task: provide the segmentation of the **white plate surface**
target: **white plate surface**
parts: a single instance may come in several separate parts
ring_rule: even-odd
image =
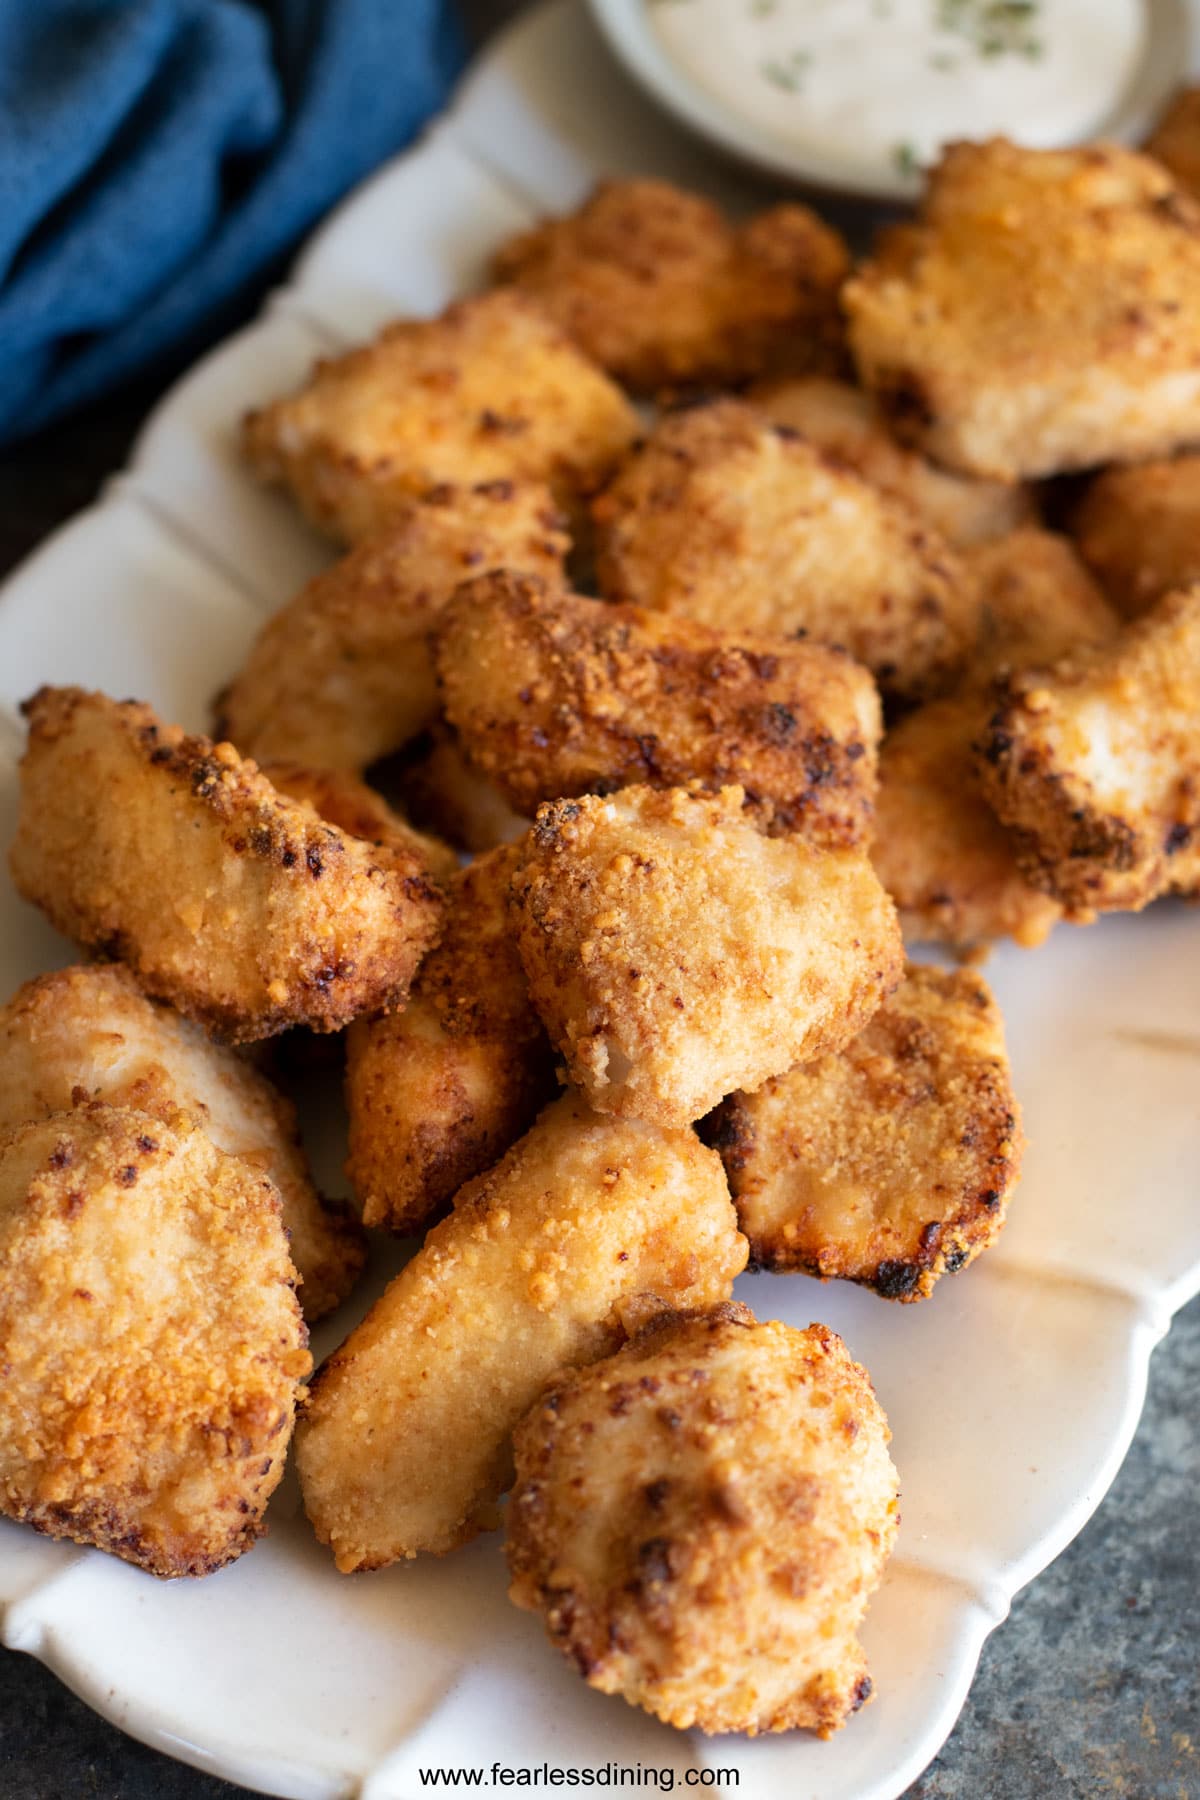
[[[744,1277],[737,1290],[761,1315],[832,1324],[870,1369],[891,1420],[904,1495],[900,1546],[864,1631],[880,1697],[836,1739],[706,1740],[680,1735],[585,1687],[544,1643],[538,1622],[508,1605],[498,1541],[486,1538],[453,1558],[346,1579],[313,1540],[289,1480],[271,1506],[271,1537],[235,1566],[201,1583],[164,1585],[119,1563],[0,1524],[0,1591],[6,1644],[32,1652],[122,1728],[196,1765],[280,1795],[418,1800],[422,1767],[491,1765],[737,1767],[748,1800],[891,1800],[936,1754],[963,1703],[983,1641],[1021,1588],[1077,1533],[1113,1479],[1138,1419],[1150,1350],[1200,1281],[1200,1082],[1200,915],[1160,906],[1147,915],[1059,933],[1042,952],[1001,949],[987,968],[1003,1005],[1032,1147],[1007,1232],[995,1251],[918,1307],[894,1307],[849,1286],[766,1276]],[[234,429],[240,409],[296,381],[312,356],[400,310],[432,312],[479,280],[488,248],[540,209],[572,204],[600,172],[635,169],[668,174],[737,198],[728,179],[626,86],[575,1],[558,2],[502,37],[423,145],[373,179],[320,233],[262,320],[209,356],[161,405],[106,500],[58,534],[8,582],[0,609],[0,837],[11,835],[20,698],[42,681],[76,680],[149,699],[172,719],[202,727],[208,698],[238,663],[262,616],[329,556],[279,499],[255,490],[236,462]],[[71,952],[5,884],[0,893],[0,995]],[[316,1336],[319,1356],[343,1336],[362,1298]],[[319,1160],[336,1185],[336,1142],[327,1135]]]

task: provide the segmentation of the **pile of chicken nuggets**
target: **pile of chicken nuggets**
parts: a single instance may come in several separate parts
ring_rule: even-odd
[[[996,938],[1037,946],[1057,924],[1200,891],[1200,201],[1200,110],[1183,100],[1147,155],[1108,145],[1034,152],[1003,141],[953,146],[931,173],[923,206],[861,262],[814,212],[786,204],[736,226],[706,200],[651,180],[619,181],[498,250],[490,289],[429,320],[398,322],[245,420],[245,457],[340,545],[340,558],[272,617],[213,705],[212,737],[190,735],[138,702],[49,686],[30,698],[13,880],[88,959],[27,983],[0,1013],[0,1509],[46,1533],[102,1547],[160,1576],[204,1574],[252,1546],[291,1444],[311,1525],[346,1573],[439,1554],[503,1526],[515,1599],[587,1681],[683,1728],[833,1733],[872,1693],[858,1629],[898,1531],[898,1480],[872,1383],[832,1330],[757,1320],[731,1293],[744,1267],[859,1282],[887,1301],[918,1303],[998,1239],[1025,1147],[998,1005],[975,964]],[[343,1048],[353,1208],[317,1194],[278,1075],[307,1033]],[[373,1230],[419,1239],[410,1260],[311,1380],[306,1328],[350,1294]],[[905,960],[915,943],[951,951],[938,964]]]

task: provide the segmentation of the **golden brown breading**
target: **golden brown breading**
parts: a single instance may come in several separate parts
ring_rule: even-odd
[[[700,1118],[734,1088],[753,1088],[795,1063],[837,1048],[862,1029],[903,970],[895,911],[862,850],[823,850],[798,837],[767,838],[743,811],[744,791],[734,786],[713,794],[638,786],[611,797],[561,801],[541,807],[512,879],[518,941],[532,999],[574,1079],[599,1111],[678,1125]]]
[[[687,385],[727,386],[770,369],[798,370],[830,363],[842,338],[836,297],[850,265],[844,240],[806,206],[777,205],[736,229],[711,201],[662,181],[633,179],[603,182],[574,215],[547,220],[504,244],[493,262],[494,277],[531,295],[584,351],[625,385],[642,392]]]
[[[352,837],[360,838],[377,847],[398,849],[416,858],[433,879],[442,884],[460,869],[459,857],[448,842],[418,830],[392,808],[379,792],[346,771],[311,767],[290,761],[271,760],[260,764],[261,771],[280,795],[309,804],[319,817]]]
[[[276,1190],[262,1172],[218,1151],[186,1114],[171,1121],[134,1110],[92,1105],[23,1126],[0,1142],[0,1511],[51,1536],[93,1544],[162,1577],[205,1574],[235,1559],[261,1535],[263,1510],[282,1473],[296,1406],[297,1384],[311,1367]]]
[[[315,524],[350,543],[387,526],[398,505],[444,483],[466,486],[500,480],[543,481],[569,510],[598,487],[637,434],[638,419],[626,397],[534,304],[510,289],[453,304],[438,319],[395,322],[372,343],[318,365],[306,387],[247,416],[244,432],[245,453],[261,479],[288,486]]]
[[[913,698],[943,687],[961,665],[976,628],[972,591],[956,553],[902,504],[786,430],[771,426],[742,402],[721,401],[668,414],[595,504],[597,572],[608,598],[692,618],[719,629],[808,636],[840,645],[874,671],[885,690]]]
[[[284,758],[354,772],[399,749],[431,724],[438,708],[427,636],[435,617],[460,581],[493,567],[513,567],[551,578],[561,575],[568,544],[547,490],[539,484],[495,481],[469,489],[441,488],[422,498],[401,501],[392,523],[311,582],[266,623],[241,672],[219,697],[217,733],[260,760]]]
[[[430,735],[429,748],[403,768],[400,777],[404,806],[420,824],[468,853],[482,853],[523,836],[531,821],[515,813],[493,783],[486,782],[470,764],[456,740],[440,723]]]
[[[765,382],[752,389],[747,397],[772,423],[791,428],[827,454],[850,467],[867,480],[899,498],[957,549],[986,542],[1037,520],[1036,504],[1029,488],[1022,484],[990,481],[942,469],[895,439],[875,398],[849,383],[816,376],[794,380]]]
[[[594,1688],[623,1696],[673,1727],[754,1734],[804,1728],[828,1738],[872,1695],[858,1628],[894,1544],[899,1517],[897,1476],[886,1447],[891,1434],[866,1372],[828,1327],[757,1323],[746,1307],[729,1305],[704,1313],[666,1315],[606,1362],[558,1378],[515,1433],[517,1479],[508,1513],[508,1556],[515,1604],[541,1614],[549,1637]]]
[[[1079,651],[1049,668],[1013,675],[1001,684],[998,705],[981,736],[979,764],[985,795],[1015,836],[1021,866],[1032,882],[1062,902],[1069,915],[1086,918],[1095,910],[1138,910],[1163,893],[1193,891],[1200,883],[1200,586],[1165,597],[1110,644]]]
[[[450,1199],[462,1184],[496,1162],[556,1092],[554,1058],[540,1022],[531,1005],[508,907],[508,888],[518,850],[507,845],[488,853],[450,880],[443,937],[421,966],[406,1008],[393,1016],[356,1022],[347,1033],[346,1097],[349,1112],[350,1152],[347,1171],[367,1225],[414,1231]]]
[[[1092,482],[1075,515],[1072,525],[1082,554],[1121,613],[1128,619],[1142,614],[1165,593],[1200,581],[1200,454],[1182,455],[1176,458],[1105,471]]]
[[[973,745],[989,717],[986,703],[974,692],[929,703],[906,716],[887,735],[881,752],[875,838],[869,853],[877,875],[896,904],[905,942],[936,941],[967,949],[1007,935],[1028,949],[1042,943],[1062,913],[1058,902],[1029,884],[1018,866],[1015,842],[985,801],[975,767]]]
[[[972,750],[993,709],[989,686],[996,671],[1054,659],[1079,646],[1109,641],[1120,625],[1065,538],[1034,528],[1025,528],[965,553],[981,604],[981,627],[962,693],[925,705],[900,720],[886,736],[882,752],[872,860],[882,883],[896,901],[906,941],[943,941],[964,949],[1006,935],[1029,948],[1041,943],[1062,914],[1058,902],[1029,884],[1019,868],[1015,841],[984,800]]]
[[[532,813],[542,800],[611,790],[636,782],[667,788],[697,780],[710,789],[737,782],[775,830],[800,829],[814,841],[833,846],[861,843],[870,835],[881,712],[874,682],[847,654],[826,646],[715,630],[688,620],[553,591],[536,579],[502,571],[462,586],[441,618],[434,643],[443,709],[471,760],[520,812]]]
[[[1200,197],[1200,86],[1181,89],[1162,116],[1145,146],[1145,152],[1164,165],[1181,185],[1195,196]]]
[[[208,1040],[199,1028],[141,994],[128,971],[119,965],[87,965],[46,974],[23,985],[0,1011],[0,1133],[91,1100],[171,1120],[183,1110],[196,1119],[218,1151],[243,1158],[254,1171],[267,1175],[279,1192],[291,1255],[302,1281],[301,1302],[310,1323],[333,1309],[350,1291],[365,1259],[361,1229],[342,1211],[325,1208],[314,1187],[299,1143],[295,1107],[241,1056]]]
[[[1067,538],[1030,526],[966,552],[966,562],[977,589],[981,609],[979,634],[968,665],[967,678],[978,685],[1003,670],[1053,661],[1082,645],[1104,643],[1115,636],[1121,623]]]
[[[335,1030],[363,1012],[402,1003],[418,963],[437,935],[442,900],[415,856],[401,847],[374,848],[315,818],[311,808],[284,799],[234,748],[163,724],[149,707],[71,688],[43,688],[25,706],[31,733],[21,767],[21,811],[9,859],[17,889],[75,941],[126,962],[143,988],[233,1041],[252,1041],[300,1023],[322,1031]]]
[[[951,145],[933,172],[918,224],[894,229],[843,290],[851,346],[863,383],[877,394],[898,433],[950,468],[1006,480],[1170,453],[1200,433],[1200,206],[1151,159],[1112,144],[1051,151],[1023,148],[999,139]]]
[[[940,1275],[961,1269],[998,1239],[1019,1174],[1024,1141],[1005,1045],[1002,1016],[987,985],[976,972],[914,965],[858,1038],[838,1053],[789,1071],[751,1095],[731,1095],[710,1122],[705,1136],[720,1149],[753,1262],[777,1272],[796,1271],[859,1282],[888,1299],[911,1302],[928,1297]]]
[[[572,1093],[553,1104],[493,1170],[461,1189],[451,1216],[437,1226],[363,1322],[318,1374],[296,1448],[306,1507],[321,1541],[331,1543],[340,1569],[375,1568],[422,1551],[444,1553],[497,1523],[495,1503],[512,1476],[510,1433],[552,1374],[607,1354],[663,1306],[705,1306],[726,1298],[746,1259],[719,1159],[688,1131],[669,1132],[641,1123],[599,1119]]]

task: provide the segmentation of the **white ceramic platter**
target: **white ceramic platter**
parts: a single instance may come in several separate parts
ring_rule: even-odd
[[[1001,950],[988,967],[1004,1008],[1032,1146],[1009,1228],[998,1248],[919,1307],[894,1307],[850,1287],[757,1275],[738,1288],[761,1315],[832,1324],[870,1369],[891,1420],[905,1500],[898,1551],[864,1632],[879,1698],[829,1744],[800,1735],[753,1742],[682,1737],[586,1687],[544,1643],[539,1623],[509,1606],[499,1543],[487,1538],[452,1558],[346,1579],[314,1541],[288,1482],[271,1506],[271,1537],[240,1563],[202,1582],[165,1585],[107,1558],[0,1525],[0,1587],[6,1644],[38,1655],[92,1705],[139,1738],[202,1767],[279,1795],[416,1800],[429,1767],[638,1764],[679,1771],[736,1767],[747,1800],[891,1800],[936,1754],[963,1703],[985,1635],[1004,1618],[1011,1599],[1079,1530],[1114,1476],[1139,1416],[1150,1349],[1200,1281],[1200,1083],[1200,915],[1165,907],[1082,931],[1061,930],[1040,953]],[[210,356],[164,401],[105,501],[58,534],[10,580],[0,605],[0,838],[11,835],[20,699],[44,680],[77,681],[148,699],[173,720],[203,728],[209,697],[238,663],[263,616],[329,556],[283,502],[248,483],[235,454],[239,412],[299,380],[313,356],[401,311],[431,312],[478,281],[490,247],[537,212],[571,205],[603,170],[663,172],[729,196],[729,179],[647,107],[618,75],[577,1],[559,2],[510,30],[480,63],[450,112],[420,147],[375,178],[322,231],[262,320]],[[5,885],[0,894],[0,994],[71,952]],[[317,1140],[321,1179],[338,1188],[336,1136]],[[319,1356],[347,1330],[353,1308],[317,1334]]]

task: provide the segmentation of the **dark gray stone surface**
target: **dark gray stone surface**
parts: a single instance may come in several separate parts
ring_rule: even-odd
[[[943,1753],[908,1793],[912,1800],[1200,1800],[1200,1685],[1196,1676],[1200,1627],[1200,1440],[1195,1427],[1195,1396],[1200,1390],[1200,1305],[1187,1307],[1153,1360],[1147,1408],[1125,1467],[1093,1521],[1065,1554],[1018,1599],[1008,1622],[988,1641],[967,1707]],[[31,1658],[0,1651],[0,1800],[226,1800],[243,1791],[180,1766],[135,1743],[95,1716]],[[146,386],[0,458],[0,577],[52,528],[91,499],[102,477],[120,465],[155,389]],[[465,9],[478,33],[517,9],[522,0],[466,0]]]

